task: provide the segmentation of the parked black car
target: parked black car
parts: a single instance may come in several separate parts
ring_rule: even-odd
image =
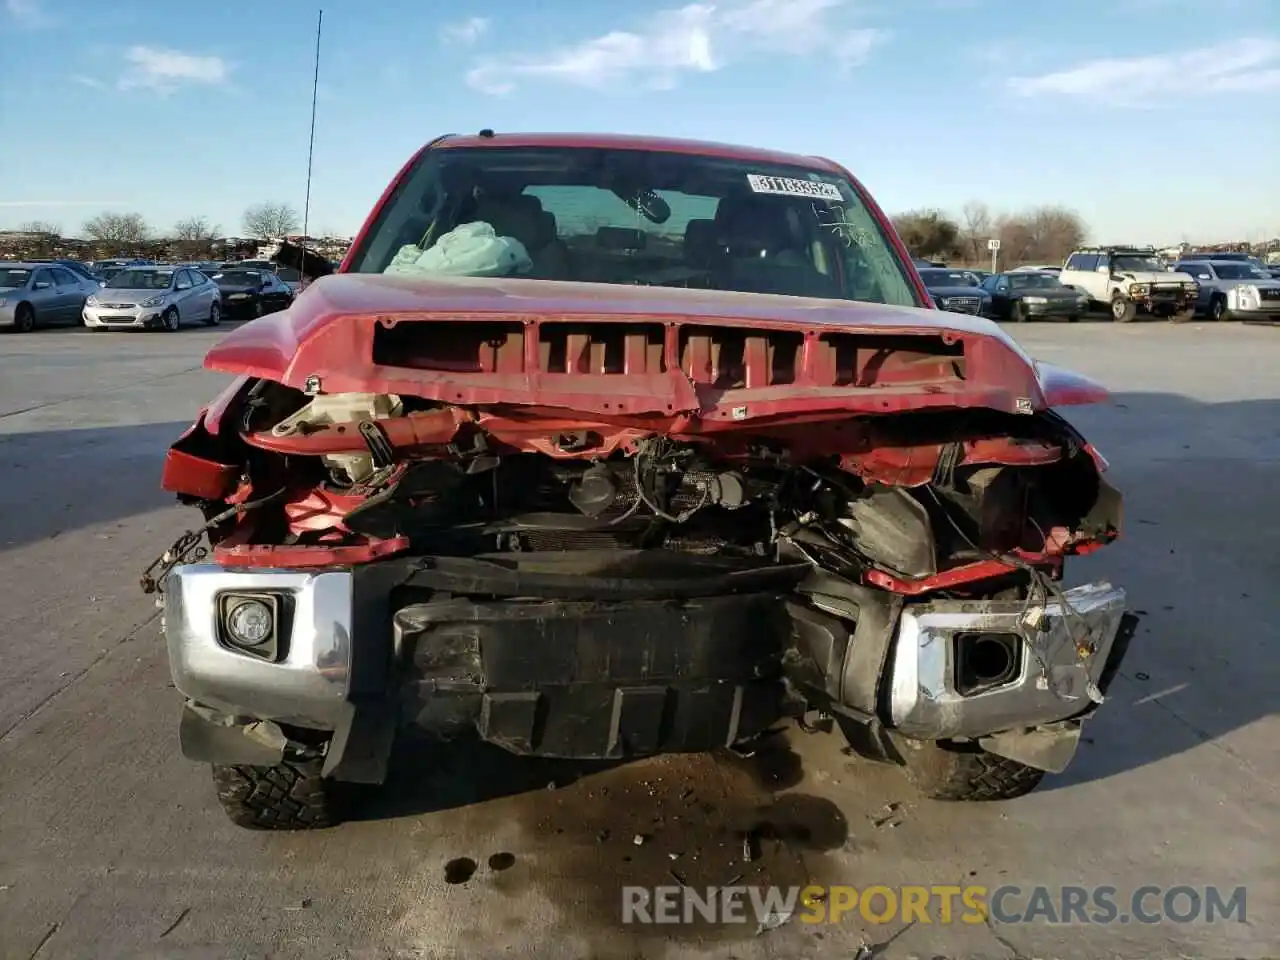
[[[229,318],[257,317],[286,308],[292,303],[294,295],[292,290],[271,271],[259,270],[231,269],[214,274],[212,278],[221,290],[223,315]]]
[[[1064,284],[1053,274],[1025,271],[1013,271],[992,275],[982,282],[982,288],[990,295],[990,314],[994,319],[1021,322],[1031,319],[1064,319],[1075,323],[1088,311],[1089,295],[1078,289]]]
[[[943,310],[974,315],[986,315],[990,296],[980,288],[977,278],[966,270],[927,268],[919,268],[918,272],[938,307]]]

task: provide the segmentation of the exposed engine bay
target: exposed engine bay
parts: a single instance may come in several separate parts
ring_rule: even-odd
[[[1033,567],[1056,577],[1065,555],[1107,543],[1118,534],[1120,497],[1101,478],[1096,460],[1073,429],[1056,415],[1016,416],[981,410],[904,413],[888,417],[687,437],[655,434],[634,423],[553,425],[515,410],[479,412],[414,398],[369,394],[308,395],[269,381],[259,381],[247,394],[235,434],[225,422],[218,438],[197,429],[174,449],[226,464],[242,458],[238,488],[221,502],[204,500],[210,539],[225,561],[247,563],[264,550],[290,549],[289,564],[305,564],[306,550],[354,549],[356,559],[398,553],[468,556],[496,551],[655,550],[749,562],[802,560],[855,581],[911,595],[940,589],[952,593]]]

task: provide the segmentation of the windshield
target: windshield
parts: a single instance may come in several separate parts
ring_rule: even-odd
[[[831,298],[919,306],[904,265],[852,184],[837,176],[801,168],[670,152],[581,148],[490,148],[428,149],[393,194],[351,259],[353,272],[430,276],[509,276],[615,284],[669,286]]]
[[[1112,266],[1113,272],[1164,272],[1164,267],[1159,261],[1152,257],[1133,255],[1122,255],[1113,257]]]
[[[25,286],[32,272],[26,269],[4,268],[0,268],[0,288],[20,288]]]
[[[262,274],[256,271],[235,270],[218,273],[214,278],[220,286],[253,286],[260,285],[263,281]]]
[[[172,271],[166,271],[131,269],[124,269],[114,275],[107,283],[107,288],[118,289],[148,289],[159,290],[168,289],[171,284],[174,275]]]
[[[954,287],[977,286],[977,279],[971,274],[964,271],[952,271],[936,269],[920,269],[919,273],[926,286],[932,288]]]
[[[1013,289],[1064,289],[1064,286],[1056,276],[1036,273],[1022,273],[1018,274],[1010,274],[1009,278]]]
[[[1270,279],[1269,274],[1247,263],[1233,263],[1215,263],[1214,268],[1220,278],[1225,279]]]

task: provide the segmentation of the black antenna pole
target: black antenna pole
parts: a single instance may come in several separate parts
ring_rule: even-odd
[[[311,120],[307,167],[307,171],[302,244],[303,248],[302,259],[304,268],[307,248],[308,247],[309,213],[314,145],[319,68],[319,60],[323,12],[321,8],[318,12],[313,87],[313,95],[311,109]]]

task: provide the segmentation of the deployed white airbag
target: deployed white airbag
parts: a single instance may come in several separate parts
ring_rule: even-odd
[[[425,251],[415,245],[406,245],[400,249],[384,273],[404,275],[457,276],[504,276],[529,272],[533,265],[527,250],[520,241],[512,237],[498,236],[490,224],[478,221],[461,225],[440,237],[436,243]]]

